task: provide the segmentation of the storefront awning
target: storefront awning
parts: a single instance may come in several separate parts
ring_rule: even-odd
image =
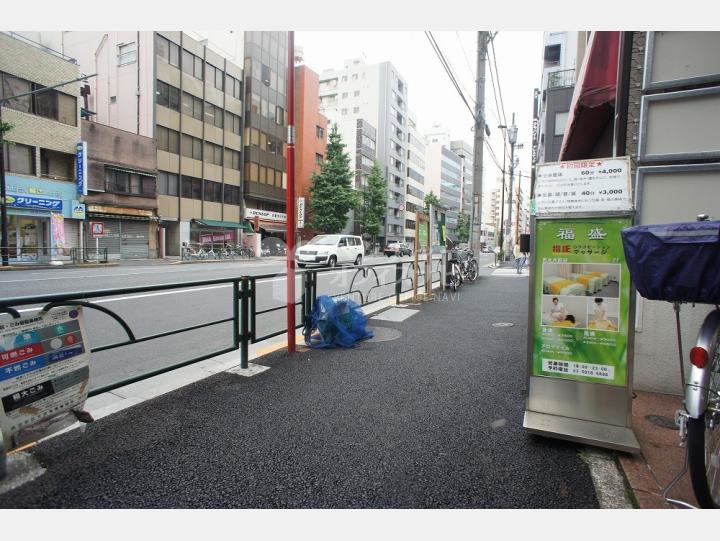
[[[252,226],[246,221],[240,223],[236,222],[222,221],[202,219],[195,219],[194,221],[199,224],[209,227],[213,227],[229,229],[241,229],[245,232],[252,233],[253,231]]]
[[[156,177],[157,175],[155,173],[119,166],[105,164],[105,168],[111,170],[123,172],[131,174],[135,174],[152,177]]]
[[[284,233],[286,230],[286,224],[279,222],[274,222],[259,220],[259,227],[264,230],[270,232],[279,232]]]
[[[560,153],[560,161],[580,159],[587,158],[600,138],[613,117],[617,86],[617,74],[621,31],[594,31],[591,35],[587,50],[576,84]]]

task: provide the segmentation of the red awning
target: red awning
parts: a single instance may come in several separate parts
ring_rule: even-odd
[[[621,31],[593,31],[589,40],[586,55],[578,76],[569,113],[559,159],[562,161],[586,158],[604,131],[608,123],[613,117],[617,86],[617,74]]]

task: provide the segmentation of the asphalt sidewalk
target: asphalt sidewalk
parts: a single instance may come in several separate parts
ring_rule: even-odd
[[[507,508],[598,508],[592,477],[581,445],[527,435],[522,427],[525,393],[525,354],[527,326],[527,274],[490,276],[491,269],[483,269],[483,276],[454,295],[446,293],[425,304],[385,310],[379,315],[405,321],[369,320],[377,336],[351,349],[306,350],[290,356],[282,349],[253,361],[271,368],[249,379],[226,371],[100,419],[81,431],[77,429],[40,443],[28,453],[46,469],[37,479],[0,496],[1,508]]]

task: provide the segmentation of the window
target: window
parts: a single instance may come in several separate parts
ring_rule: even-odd
[[[375,150],[376,146],[376,145],[375,141],[371,139],[371,138],[364,134],[363,133],[361,140],[363,145],[372,150]]]
[[[105,188],[107,192],[123,194],[137,195],[151,197],[155,197],[156,185],[155,177],[109,168],[105,168],[105,175],[106,179]]]
[[[203,63],[202,59],[183,49],[182,54],[182,70],[186,73],[198,79],[203,80]]]
[[[261,82],[267,86],[269,86],[271,81],[271,72],[270,67],[264,64],[262,64],[261,69]]]
[[[26,93],[32,91],[32,83],[26,80],[3,73],[2,74],[2,85],[0,85],[0,97],[6,98],[17,95]],[[32,112],[32,96],[11,99],[3,103],[3,106],[15,110],[30,113]]]
[[[177,154],[180,152],[179,142],[180,138],[178,132],[159,125],[158,124],[156,131],[156,142],[158,150],[161,150]]]
[[[223,147],[205,141],[205,161],[212,163],[221,167],[223,163]]]
[[[34,176],[36,171],[35,158],[35,148],[30,146],[15,143],[11,145],[3,145],[3,152],[5,171],[12,173]]]
[[[278,151],[279,146],[275,138],[271,136],[267,136],[266,148],[267,152],[271,153],[272,154],[276,154]]]
[[[347,82],[348,79],[347,76],[342,76],[342,82]]]
[[[348,114],[347,113],[347,109],[345,108],[344,108],[341,110],[341,114],[344,115]]]
[[[182,98],[182,113],[192,117],[199,120],[202,120],[203,110],[203,104],[202,100],[187,93],[183,91]]]
[[[164,59],[171,65],[178,67],[180,66],[180,47],[176,44],[161,36],[156,34],[155,39],[156,55]]]
[[[225,149],[225,167],[231,168],[236,170],[240,170],[240,156],[241,156],[240,152],[230,149]]]
[[[352,74],[352,80],[357,80],[358,78],[358,74]]]
[[[206,81],[212,84],[219,90],[223,91],[223,71],[208,63],[206,65]]]
[[[545,47],[544,52],[544,66],[547,67],[559,65],[561,56],[561,47],[560,43],[555,45],[549,45]]]
[[[122,44],[118,46],[118,66],[121,66],[137,62],[137,51],[136,42],[126,44]]]
[[[353,113],[358,113],[359,111],[359,107],[353,107]]]
[[[187,198],[199,200],[203,199],[202,198],[202,179],[182,175],[181,192],[181,196]]]
[[[357,90],[355,91],[354,92],[354,97],[356,97],[360,96],[360,92],[361,91]]]
[[[158,184],[157,189],[159,194],[175,196],[179,195],[178,188],[178,175],[176,174],[162,171],[158,171]]]
[[[204,182],[204,199],[205,201],[222,203],[222,184],[218,182],[206,180]]]
[[[58,152],[45,149],[41,149],[41,176],[48,178],[63,180],[75,180],[75,155]]]
[[[202,160],[202,141],[199,139],[186,134],[182,134],[182,146],[181,151],[182,155],[193,159]]]
[[[225,127],[230,131],[238,135],[242,134],[241,133],[241,117],[232,113],[225,111]]]
[[[234,186],[225,184],[224,187],[224,202],[227,204],[240,205],[240,189],[238,186]]]
[[[316,153],[315,156],[315,160],[316,164],[322,164],[323,162],[323,155],[318,153]]]
[[[242,86],[241,81],[229,75],[225,75],[225,91],[230,94],[237,99],[240,100],[242,99]]]
[[[343,92],[342,94],[342,98],[344,99],[348,97],[348,92]]]
[[[320,126],[316,126],[316,137],[320,139],[324,139],[325,135],[325,129]]]
[[[156,92],[158,105],[164,106],[176,111],[180,111],[180,90],[163,82],[158,80],[157,83],[157,90]]]
[[[555,117],[554,134],[556,136],[560,136],[564,135],[567,121],[568,117],[568,111],[555,113]]]
[[[215,126],[219,128],[223,128],[223,110],[205,101],[204,106],[204,121]]]
[[[259,147],[260,145],[260,133],[257,129],[253,128],[251,128],[250,133],[250,144],[253,146]]]
[[[283,107],[279,106],[276,106],[275,115],[275,120],[276,124],[280,125],[284,125],[285,121],[284,115],[284,111]]]

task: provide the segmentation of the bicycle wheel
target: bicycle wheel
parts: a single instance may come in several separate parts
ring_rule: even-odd
[[[697,419],[689,418],[687,426],[688,436],[687,442],[688,462],[693,490],[700,506],[704,508],[720,508],[720,415],[713,410],[718,409],[720,393],[720,356],[717,342],[714,346],[715,354],[709,369],[711,369],[708,392],[708,405],[704,417]]]
[[[470,263],[468,271],[468,281],[473,282],[477,279],[478,275],[478,267],[477,262],[473,260]]]

